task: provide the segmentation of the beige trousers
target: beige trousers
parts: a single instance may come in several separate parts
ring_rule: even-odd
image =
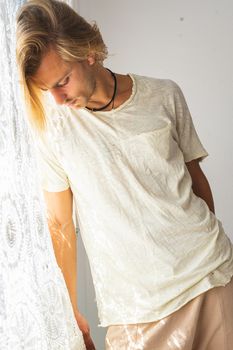
[[[188,303],[180,309],[162,320],[150,323],[146,323],[131,325],[125,325],[109,326],[106,337],[106,350],[233,350],[233,279],[224,287],[216,287],[200,295]]]

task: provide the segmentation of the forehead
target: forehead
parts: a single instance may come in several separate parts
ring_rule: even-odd
[[[63,78],[66,73],[68,73],[71,68],[71,64],[70,64],[66,62],[59,56],[55,50],[51,49],[43,56],[43,57],[40,65],[36,73],[33,78],[33,79],[39,86],[44,87],[46,88],[51,87],[56,84],[59,80]]]

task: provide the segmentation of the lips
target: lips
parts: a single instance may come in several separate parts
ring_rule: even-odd
[[[67,106],[69,106],[69,107],[74,105],[76,101],[76,99],[74,99],[69,102],[64,104]]]

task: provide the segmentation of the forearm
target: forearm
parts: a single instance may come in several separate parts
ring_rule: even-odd
[[[91,338],[89,325],[83,316],[79,313],[77,303],[77,251],[76,242],[77,242],[74,224],[72,219],[73,205],[73,195],[70,188],[60,192],[54,192],[44,191],[44,194],[47,207],[47,215],[48,223],[57,262],[62,271],[66,283],[76,320],[81,331],[82,331],[86,347],[88,349],[94,350],[95,347]]]
[[[203,174],[202,178],[198,180],[198,178],[193,184],[192,189],[193,187],[193,192],[199,197],[203,199],[207,204],[210,210],[214,213],[215,213],[214,202],[213,197],[209,183],[207,179],[204,174]]]
[[[76,237],[75,228],[72,220],[65,224],[60,224],[55,220],[51,218],[48,220],[50,232],[52,239],[55,254],[57,262],[63,274],[67,287],[70,297],[73,308],[75,315],[78,311],[77,302],[77,258]]]
[[[200,166],[199,161],[198,159],[186,163],[186,165],[192,179],[192,185],[193,191],[196,195],[204,200],[207,204],[210,210],[214,213],[215,213],[213,196],[211,190],[209,183],[205,175]]]

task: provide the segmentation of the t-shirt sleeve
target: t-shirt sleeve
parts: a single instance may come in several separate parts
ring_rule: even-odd
[[[176,129],[178,136],[178,141],[180,149],[183,153],[185,162],[188,162],[195,159],[200,159],[201,162],[207,155],[208,157],[208,153],[203,146],[195,129],[191,115],[185,99],[183,94],[181,90],[177,84],[174,84],[175,87],[174,92],[174,96],[176,124]]]
[[[50,144],[44,138],[40,138],[36,141],[38,160],[39,176],[43,190],[50,192],[59,192],[64,191],[70,187],[68,178],[64,170],[58,160]]]

